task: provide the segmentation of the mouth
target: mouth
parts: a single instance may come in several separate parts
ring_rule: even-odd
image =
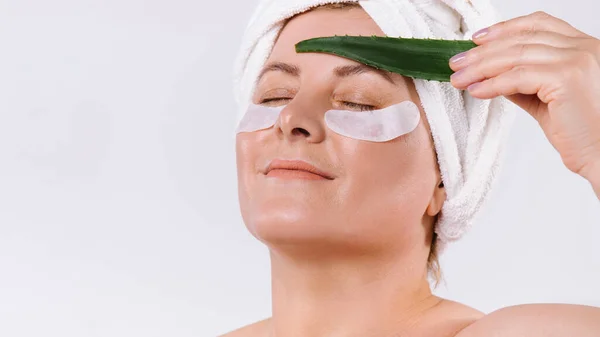
[[[286,160],[274,159],[269,165],[266,170],[265,175],[269,177],[284,179],[293,179],[316,180],[332,180],[334,179],[333,175],[329,174],[306,162],[299,160]]]

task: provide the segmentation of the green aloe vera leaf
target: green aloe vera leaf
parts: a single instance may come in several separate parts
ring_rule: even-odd
[[[295,47],[297,53],[315,52],[332,54],[354,60],[363,64],[414,78],[444,82],[450,82],[450,76],[453,72],[449,65],[450,58],[457,54],[471,49],[478,46],[470,40],[446,40],[405,38],[370,36],[332,36],[308,39],[297,43]]]

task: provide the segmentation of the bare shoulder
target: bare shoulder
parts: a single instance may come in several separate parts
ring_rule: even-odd
[[[411,336],[434,337],[455,337],[458,332],[464,329],[485,316],[482,312],[457,302],[446,300],[440,300],[440,302],[423,317],[417,321],[409,333]],[[267,335],[267,330],[270,319],[267,319],[248,325],[218,337],[262,337]]]
[[[456,302],[444,299],[440,301],[438,305],[431,309],[423,318],[418,321],[410,335],[430,337],[455,337],[461,331],[483,318],[485,314],[469,306]]]
[[[554,304],[535,304],[514,306],[501,309],[487,315],[466,305],[447,300],[443,300],[425,316],[415,324],[414,329],[409,335],[429,337],[486,337],[491,335],[501,337],[527,336],[532,337],[562,337],[567,336],[590,337],[600,337],[600,308],[578,305]],[[261,337],[266,336],[269,318],[241,328],[219,337]]]
[[[594,337],[600,336],[600,308],[578,305],[556,304],[530,304],[507,307],[491,313],[475,322],[460,332],[456,337],[482,337],[492,335],[500,337],[525,336],[534,337],[561,337],[565,336]]]
[[[485,316],[484,313],[476,309],[461,303],[445,299],[438,306],[441,311],[453,313],[453,316],[465,317],[467,319],[472,319],[477,320]]]
[[[266,329],[269,319],[264,319],[266,320],[259,321],[240,328],[218,337],[259,337],[266,336]]]

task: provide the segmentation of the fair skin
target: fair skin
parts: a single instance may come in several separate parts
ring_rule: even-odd
[[[548,332],[591,337],[592,322],[600,321],[598,309],[573,306],[553,306],[509,308],[487,316],[471,308],[432,295],[426,275],[433,223],[445,199],[429,129],[423,111],[421,124],[411,133],[386,143],[372,143],[345,138],[328,130],[322,116],[329,109],[361,110],[366,106],[381,108],[410,99],[420,106],[418,96],[410,80],[398,75],[373,71],[347,59],[325,54],[296,54],[294,44],[311,37],[339,35],[384,35],[377,25],[359,7],[348,10],[317,9],[295,17],[286,25],[276,43],[255,91],[254,103],[271,106],[286,105],[277,124],[270,129],[237,135],[237,154],[240,203],[244,221],[249,231],[269,248],[272,268],[272,317],[229,333],[226,337],[362,337],[437,336],[482,337],[502,330],[502,322],[513,321],[500,336],[533,335],[527,325],[544,326],[557,322],[554,316],[580,323],[577,330],[560,325],[564,330],[548,327]],[[277,158],[305,160],[328,174],[330,179],[310,180],[266,175],[265,168],[270,161]],[[566,142],[564,136],[557,136],[556,147],[576,152],[579,146],[590,152],[588,140]],[[572,166],[593,181],[596,159],[572,162]],[[452,83],[458,86],[476,83],[477,73],[474,69],[470,75]],[[564,135],[582,129],[561,127],[554,123],[552,134]],[[511,96],[523,104],[525,96]],[[536,320],[520,320],[535,313]],[[562,157],[573,158],[574,153]]]
[[[543,12],[537,12],[490,26],[486,35],[474,36],[474,40],[479,46],[469,51],[460,62],[451,62],[450,67],[457,72],[452,77],[452,84],[459,89],[468,89],[472,96],[484,99],[504,96],[530,114],[538,123],[552,146],[558,151],[566,168],[588,180],[600,200],[600,94],[600,40],[578,30],[566,22]]]

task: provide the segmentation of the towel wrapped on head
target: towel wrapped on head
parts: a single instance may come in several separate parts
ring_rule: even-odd
[[[467,92],[456,89],[449,83],[416,79],[414,83],[430,126],[442,178],[447,196],[435,227],[438,238],[437,247],[441,250],[448,243],[459,239],[468,229],[486,201],[495,181],[502,159],[503,151],[515,113],[507,99],[502,96],[488,101],[474,98]],[[238,115],[238,122],[250,104],[257,78],[269,55],[279,33],[287,19],[318,6],[331,3],[358,2],[388,37],[429,38],[456,40],[467,40],[478,30],[498,22],[495,12],[488,0],[367,0],[359,1],[327,0],[261,0],[247,27],[235,69],[235,94],[240,108]]]

